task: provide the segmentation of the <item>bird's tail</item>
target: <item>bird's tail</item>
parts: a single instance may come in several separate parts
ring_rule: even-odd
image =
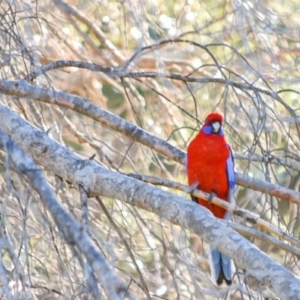
[[[231,259],[217,250],[211,248],[211,261],[212,259],[211,267],[211,271],[215,280],[216,280],[217,284],[221,285],[224,279],[226,283],[225,284],[230,285],[232,281],[231,280],[232,275],[231,272]]]

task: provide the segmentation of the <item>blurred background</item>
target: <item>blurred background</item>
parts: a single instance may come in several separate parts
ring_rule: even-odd
[[[300,42],[299,38],[300,8],[298,1],[235,1],[217,0],[137,1],[73,0],[35,1],[1,0],[0,15],[0,70],[2,79],[18,80],[39,71],[41,67],[59,60],[72,60],[93,63],[106,67],[114,67],[128,74],[127,78],[111,78],[104,73],[73,67],[50,70],[32,80],[32,84],[76,95],[140,127],[184,151],[209,112],[217,110],[224,114],[226,136],[235,156],[235,171],[298,191],[300,163],[299,148],[299,94]],[[102,198],[106,213],[93,198],[89,200],[89,214],[92,238],[110,261],[117,272],[139,299],[146,298],[137,265],[153,299],[263,299],[275,297],[260,283],[244,283],[242,270],[237,270],[232,287],[216,287],[210,276],[207,246],[192,232],[171,224],[158,216],[113,199]],[[2,167],[0,180],[1,222],[20,261],[22,273],[28,280],[29,286],[22,288],[19,282],[20,270],[16,269],[12,258],[3,251],[2,258],[12,295],[38,299],[92,299],[80,261],[80,254],[75,254],[71,246],[66,244],[49,214],[24,180],[17,174],[11,173],[11,184],[7,184],[6,172]],[[186,183],[185,168],[117,132],[73,111],[39,102],[1,95],[1,101],[28,121],[42,130],[49,131],[52,137],[86,159],[96,154],[95,161],[114,171],[154,176]],[[295,204],[239,186],[234,194],[237,205],[254,213],[290,235],[299,238],[300,222],[298,218],[299,207]],[[45,170],[45,174],[66,208],[80,220],[81,206],[78,191]],[[247,236],[250,240],[271,257],[299,276],[298,257],[281,249]],[[120,229],[131,250],[131,258],[116,227]],[[190,200],[189,195],[163,187],[168,190]],[[244,220],[232,218],[237,222],[247,224]]]

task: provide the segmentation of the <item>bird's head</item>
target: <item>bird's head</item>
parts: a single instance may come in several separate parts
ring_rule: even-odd
[[[201,131],[205,133],[206,134],[211,134],[224,135],[224,132],[222,126],[223,120],[224,118],[222,114],[218,112],[211,112],[206,118],[203,127]]]

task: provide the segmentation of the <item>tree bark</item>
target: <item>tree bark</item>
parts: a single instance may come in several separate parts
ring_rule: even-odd
[[[78,186],[82,185],[90,195],[101,195],[117,199],[155,213],[168,220],[183,227],[192,229],[206,242],[217,247],[222,252],[232,258],[238,266],[246,271],[245,275],[253,276],[262,284],[266,285],[282,299],[300,299],[300,279],[263,253],[256,247],[240,235],[215,218],[208,210],[192,202],[134,179],[106,169],[92,161],[83,159],[65,147],[48,137],[48,135],[29,124],[5,106],[0,103],[0,128],[16,142],[26,153],[30,154],[37,163],[46,169]]]

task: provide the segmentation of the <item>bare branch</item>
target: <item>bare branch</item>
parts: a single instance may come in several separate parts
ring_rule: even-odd
[[[87,193],[84,188],[85,187],[79,186],[79,190],[80,194],[82,209],[82,217],[83,229],[88,235],[90,234],[89,229],[88,209],[88,197]]]
[[[38,168],[32,158],[28,156],[2,131],[0,131],[0,146],[6,153],[14,168],[26,176],[30,182],[33,188],[39,195],[44,204],[48,207],[59,228],[63,233],[65,238],[69,243],[74,244],[82,251],[92,267],[98,275],[100,281],[109,299],[124,299],[125,296],[129,295],[126,287],[122,281],[117,277],[105,257],[103,257],[82,227],[63,207],[61,203],[57,199],[52,189],[44,177],[42,173]]]
[[[229,211],[235,215],[240,217],[244,220],[261,228],[262,229],[266,230],[280,238],[289,242],[294,246],[300,249],[300,244],[299,240],[290,235],[276,227],[271,224],[248,211],[239,207],[233,203],[228,202],[216,197],[211,197],[211,195],[200,190],[196,190],[192,193],[195,197],[199,197],[207,201],[211,201],[212,203]],[[142,181],[156,185],[164,186],[185,192],[189,190],[189,187],[183,184],[169,180],[155,177],[151,176],[147,176],[139,174],[126,174],[129,176]]]
[[[252,155],[239,154],[235,154],[235,159],[261,162],[264,163],[268,163],[285,166],[286,167],[296,171],[300,172],[300,164],[298,164],[294,162],[289,162],[282,159],[277,158],[271,155],[267,155],[263,157],[261,156],[250,154]]]
[[[88,116],[99,122],[103,125],[119,132],[171,159],[185,165],[185,152],[177,148],[144,130],[130,123],[125,120],[106,111],[79,97],[68,94],[31,85],[24,80],[16,81],[0,80],[0,92],[13,96],[25,97],[51,104],[56,104],[63,107],[68,108]],[[300,202],[300,193],[296,191],[274,184],[250,177],[244,174],[236,173],[236,180],[238,184],[286,200],[299,204]]]
[[[123,55],[118,50],[105,35],[100,28],[96,26],[79,10],[74,7],[70,5],[66,2],[62,0],[55,0],[54,3],[57,7],[65,13],[74,16],[80,21],[87,25],[88,27],[104,46],[108,48],[118,60],[122,62],[124,59]]]
[[[235,206],[215,197],[212,202],[231,211],[234,223],[226,222],[222,224],[241,233],[272,259],[299,277],[300,187],[299,46],[299,5],[280,1],[177,1],[175,6],[166,1],[81,1],[77,0],[31,1],[1,1],[0,10],[0,127],[32,157],[43,170],[49,186],[66,211],[80,222],[81,229],[95,244],[101,256],[130,292],[126,297],[169,299],[247,299],[276,298],[274,292],[288,298],[294,281],[298,293],[298,279],[287,276],[289,287],[275,280],[277,263],[272,264],[269,272],[269,262],[242,241],[240,249],[235,248],[236,237],[217,223],[211,228],[204,227],[212,222],[209,216],[205,225],[203,212],[186,201],[162,192],[166,190],[185,198],[191,190],[179,182],[186,182],[185,150],[210,111],[223,112],[226,137],[233,150],[238,184],[234,194]],[[4,151],[0,149],[0,275],[2,283],[0,298],[108,298],[97,270],[72,237],[64,238],[69,227],[62,231],[39,195],[32,187],[29,177],[18,171]],[[209,257],[205,240],[229,252],[244,263],[235,264],[232,286],[216,286],[209,274]],[[198,190],[193,193],[206,200],[207,194]],[[286,273],[279,272],[281,281]],[[253,257],[258,255],[258,267]],[[101,196],[100,204],[94,199]]]
[[[296,299],[300,297],[300,280],[286,269],[271,259],[248,241],[234,231],[212,216],[210,212],[195,203],[186,200],[126,176],[106,170],[92,161],[82,159],[58,143],[52,140],[44,133],[33,127],[8,109],[1,105],[0,115],[2,120],[6,117],[8,126],[1,125],[14,140],[26,151],[31,153],[36,162],[47,168],[62,177],[76,184],[82,184],[91,195],[101,195],[118,199],[125,202],[153,212],[170,221],[183,227],[191,228],[206,242],[215,246],[221,251],[233,259],[239,267],[246,270],[246,276],[253,276],[261,283],[265,284],[279,296],[283,299]],[[71,227],[64,227],[63,232],[68,234],[86,256],[98,273],[104,266],[111,275],[110,280],[106,282],[107,276],[101,280],[107,292],[111,289],[116,292],[115,287],[108,283],[115,277],[104,259],[100,256],[89,239],[69,214],[62,209],[60,202],[54,202],[55,196],[52,189],[48,189],[48,183],[45,187],[40,171],[34,167],[33,161],[28,158],[21,165],[21,169],[28,177],[32,183],[34,188],[38,191],[59,225],[65,225],[61,220],[70,220]],[[13,147],[9,152],[13,159],[20,157],[20,150],[16,150],[16,158]],[[10,140],[6,137],[3,144],[7,147],[6,143]],[[125,292],[121,283],[119,292]],[[93,260],[98,257],[100,265]]]
[[[103,202],[99,196],[96,197],[96,199],[101,208],[111,224],[114,228],[118,234],[121,239],[123,244],[124,244],[127,251],[131,260],[135,267],[139,275],[140,280],[143,290],[145,293],[147,297],[147,299],[151,299],[151,298],[147,285],[139,267],[127,241],[126,240],[120,229],[116,224],[103,203]]]

